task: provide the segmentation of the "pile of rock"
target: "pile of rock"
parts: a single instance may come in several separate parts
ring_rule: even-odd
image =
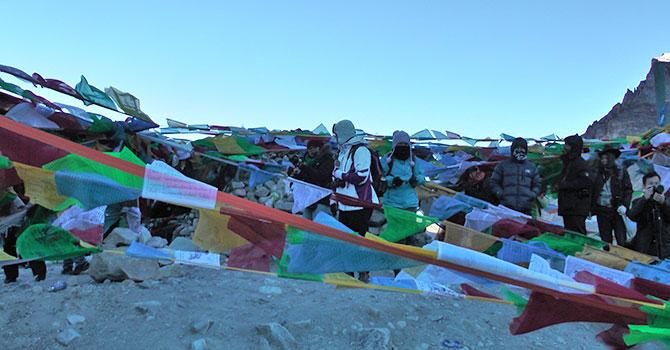
[[[197,210],[192,210],[191,212],[167,218],[161,218],[149,219],[146,224],[148,229],[156,235],[168,238],[172,241],[178,237],[186,237],[190,238],[194,233],[198,223],[199,218]]]
[[[248,182],[238,181],[231,182],[232,194],[236,196],[274,208],[290,213],[293,206],[293,195],[290,187],[285,179],[277,177],[262,184],[257,185],[253,188],[249,188]]]

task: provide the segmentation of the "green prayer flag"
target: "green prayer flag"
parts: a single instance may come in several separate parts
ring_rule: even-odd
[[[127,173],[123,171],[74,154],[68,154],[66,156],[44,165],[42,168],[53,171],[66,170],[78,173],[92,173],[104,176],[124,186],[137,189],[142,189],[143,185],[143,178]],[[140,166],[146,166],[129,148],[124,148],[119,152],[105,152],[105,154],[127,161]]]
[[[85,105],[89,105],[94,104],[112,109],[113,110],[117,110],[116,106],[111,98],[104,92],[93,86],[89,85],[85,77],[82,75],[79,83],[75,86],[75,90],[86,100],[83,101]]]
[[[0,80],[0,88],[7,91],[20,96],[24,96],[23,95],[24,90],[18,86],[17,85],[6,82],[1,79]]]
[[[439,222],[439,218],[418,215],[410,211],[384,206],[384,214],[387,220],[388,224],[385,230],[380,235],[381,238],[391,242],[396,242],[405,238],[424,231],[430,225]]]
[[[114,132],[116,129],[112,120],[106,117],[91,113],[88,113],[93,121],[93,122],[89,127],[87,131],[94,133],[101,134]]]
[[[575,234],[567,231],[564,236],[560,236],[549,233],[545,233],[531,240],[544,242],[552,249],[567,255],[574,255],[577,253],[582,251],[584,245],[592,246],[598,249],[602,249],[606,243],[579,234]]]
[[[42,258],[46,260],[64,260],[89,254],[101,252],[101,249],[95,248],[87,248],[80,246],[80,240],[64,229],[46,224],[37,224],[28,227],[18,238],[16,244],[17,250],[21,257],[27,259]]]
[[[4,156],[0,156],[0,169],[9,169],[13,167],[13,165],[10,159]]]
[[[506,287],[502,286],[501,291],[503,294],[503,299],[512,302],[516,307],[519,314],[521,314],[525,308],[528,302],[529,301],[525,298],[513,292]]]

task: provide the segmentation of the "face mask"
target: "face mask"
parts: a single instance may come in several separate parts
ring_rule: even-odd
[[[514,150],[512,156],[518,161],[525,161],[527,158],[527,153],[524,149],[518,148]]]
[[[396,147],[393,153],[394,158],[401,160],[406,160],[409,158],[410,154],[410,148],[407,146],[400,146]]]

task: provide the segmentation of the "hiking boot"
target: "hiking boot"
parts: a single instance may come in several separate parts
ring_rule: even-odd
[[[15,278],[11,279],[7,278],[5,278],[4,281],[5,284],[15,283],[18,280]]]
[[[39,275],[35,276],[35,281],[41,281],[45,280],[46,276],[46,274],[42,275]]]
[[[74,275],[78,275],[83,272],[87,270],[88,270],[89,266],[90,266],[88,262],[86,261],[85,261],[80,264],[77,264],[74,269],[72,273]]]
[[[73,269],[72,265],[69,265],[62,268],[61,274],[66,275],[72,275],[73,273]]]

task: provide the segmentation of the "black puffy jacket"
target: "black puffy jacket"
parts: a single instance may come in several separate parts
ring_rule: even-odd
[[[523,213],[530,214],[534,200],[541,194],[541,182],[539,174],[534,164],[527,160],[520,162],[512,159],[508,159],[497,165],[492,174],[490,184],[492,193],[499,199],[501,204],[507,207]]]
[[[591,207],[592,188],[593,184],[591,172],[585,160],[581,158],[583,143],[581,137],[574,135],[566,138],[565,143],[571,146],[570,152],[561,156],[563,164],[558,190],[558,214],[561,216],[586,216],[590,215]]]

